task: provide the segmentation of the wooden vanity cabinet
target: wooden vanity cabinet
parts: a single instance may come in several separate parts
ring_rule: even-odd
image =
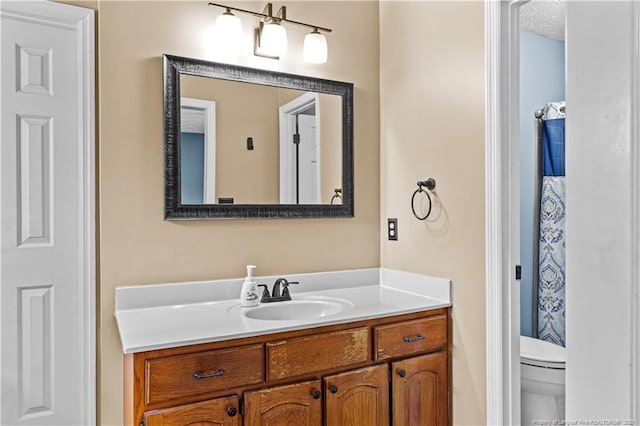
[[[330,376],[324,378],[325,408],[326,425],[371,426],[389,426],[389,368],[387,364],[380,364],[375,366],[359,369]]]
[[[344,367],[348,367],[369,362],[370,356],[370,330],[366,327],[353,327],[349,329],[273,341],[266,344],[266,368],[268,380],[284,379]]]
[[[212,343],[164,349],[125,355],[125,426],[182,426],[186,425],[261,426],[295,425],[300,426],[401,426],[448,425],[450,416],[449,307],[423,312]]]
[[[407,426],[444,425],[448,424],[448,404],[449,394],[448,390],[447,359],[446,352],[442,351],[431,354],[414,357],[391,363],[392,381],[392,424]]]
[[[247,426],[289,425],[304,426],[322,426],[324,395],[324,416],[326,425],[374,426],[389,426],[389,368],[387,364],[373,366],[328,376],[323,379],[324,387],[318,380],[248,392],[244,396],[244,421]]]
[[[275,387],[244,393],[244,419],[245,425],[266,426],[275,425],[322,426],[322,396],[320,379],[296,384]]]

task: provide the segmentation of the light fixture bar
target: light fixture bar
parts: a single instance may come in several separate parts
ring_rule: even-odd
[[[276,20],[278,22],[285,22],[314,29],[321,31],[327,32],[328,33],[333,31],[328,28],[316,25],[309,24],[289,19],[285,17],[279,17],[268,14],[258,12],[254,12],[249,10],[233,7],[211,2],[207,5],[212,6],[219,7],[224,9],[231,10],[248,14],[262,18],[268,18]],[[268,3],[265,9],[271,10],[270,3]]]

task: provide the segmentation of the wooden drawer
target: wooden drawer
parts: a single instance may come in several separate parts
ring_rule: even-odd
[[[267,343],[266,347],[267,363],[267,380],[273,380],[289,377],[361,363],[368,361],[370,352],[369,333],[367,326],[352,329]]]
[[[432,351],[445,347],[447,340],[447,320],[446,315],[437,315],[431,317],[410,321],[375,327],[374,331],[375,339],[375,359],[379,360],[416,353]]]
[[[255,345],[161,358],[147,360],[145,364],[145,384],[146,404],[154,404],[162,402],[240,386],[261,383],[264,377],[263,344]]]
[[[144,418],[144,426],[172,426],[197,425],[240,426],[241,422],[239,413],[239,399],[237,395],[233,395],[227,397],[219,398],[197,403],[157,410],[145,413]]]

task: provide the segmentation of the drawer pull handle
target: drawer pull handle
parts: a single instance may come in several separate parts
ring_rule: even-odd
[[[312,397],[317,400],[318,398],[319,400],[321,396],[321,392],[319,390],[315,389],[314,388],[311,392]]]
[[[415,342],[416,341],[423,340],[425,339],[425,335],[421,334],[416,335],[418,336],[410,337],[405,337],[403,338],[404,342],[409,343]]]
[[[339,388],[335,385],[331,385],[329,388],[330,392],[334,394],[337,393],[338,389]]]
[[[195,373],[194,372],[193,377],[198,380],[203,379],[222,376],[224,374],[224,370],[222,369],[218,369],[217,372],[205,374],[206,373]]]
[[[227,413],[229,417],[234,417],[237,413],[237,409],[234,407],[230,407],[227,409]]]
[[[406,375],[406,371],[403,369],[398,369],[397,372],[398,376],[402,378],[404,378]]]

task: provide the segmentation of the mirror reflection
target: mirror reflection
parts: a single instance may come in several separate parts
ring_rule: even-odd
[[[164,169],[164,213],[167,220],[340,218],[354,217],[353,148],[353,87],[351,83],[206,61],[198,59],[167,55],[163,55]]]
[[[334,196],[342,191],[343,176],[342,139],[342,97],[337,95],[184,74],[180,74],[180,168],[181,204],[189,205],[210,204],[270,205],[327,204],[340,204],[342,198]]]

